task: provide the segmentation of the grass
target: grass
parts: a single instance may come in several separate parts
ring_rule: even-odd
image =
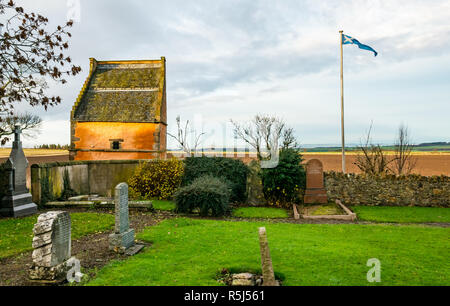
[[[354,206],[350,208],[356,213],[359,220],[367,221],[380,222],[416,223],[438,222],[443,223],[450,222],[450,208],[417,207],[398,207],[376,206]]]
[[[308,215],[314,216],[323,215],[345,215],[344,211],[339,207],[335,204],[325,204],[321,205],[316,205],[308,207],[307,206],[308,211]]]
[[[178,218],[164,221],[158,225],[146,229],[138,235],[138,239],[152,242],[152,246],[141,253],[124,261],[114,261],[100,270],[96,277],[87,284],[90,285],[220,285],[216,280],[217,274],[223,267],[235,272],[239,271],[260,272],[260,254],[258,234],[258,227],[263,226],[267,228],[270,251],[275,272],[285,280],[282,285],[449,285],[450,264],[448,258],[450,247],[449,237],[450,229],[445,228],[417,226],[367,225],[339,225],[295,224],[264,222],[234,222]],[[368,271],[367,262],[371,257],[381,260],[381,283],[367,283],[366,276]]]
[[[14,219],[0,219],[0,258],[8,257],[19,254],[23,252],[32,250],[31,246],[33,237],[33,227],[37,220],[37,216],[31,216],[29,217]],[[88,234],[100,232],[113,228],[115,220],[113,215],[108,214],[86,213],[71,213],[72,229],[72,239],[77,239]]]
[[[279,208],[259,207],[242,207],[233,210],[232,214],[234,217],[245,218],[287,218],[289,217],[288,212],[284,209]]]
[[[175,210],[176,205],[175,204],[173,201],[163,200],[152,200],[153,208],[158,210],[169,211]]]

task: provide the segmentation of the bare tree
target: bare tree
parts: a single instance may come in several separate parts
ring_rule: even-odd
[[[192,155],[196,153],[199,145],[200,145],[201,141],[200,141],[202,136],[206,134],[202,132],[202,133],[198,134],[194,129],[190,129],[190,123],[188,119],[183,127],[181,123],[181,119],[179,114],[176,119],[177,125],[177,134],[175,135],[168,133],[167,134],[176,140],[179,146],[183,151],[189,155]],[[193,141],[188,140],[188,135],[192,135],[191,138]]]
[[[413,145],[411,140],[407,126],[401,124],[398,129],[397,138],[394,145],[395,149],[392,170],[395,174],[399,175],[406,174],[410,174],[415,167],[417,162],[417,160],[412,154]]]
[[[354,164],[363,172],[370,175],[385,174],[389,172],[390,170],[388,166],[392,161],[387,156],[383,150],[380,145],[375,145],[371,143],[371,133],[373,122],[372,122],[368,131],[364,142],[362,142],[358,148],[361,153],[356,156],[356,160]]]
[[[46,94],[47,84],[45,79],[51,79],[58,83],[65,84],[64,75],[77,75],[81,70],[80,66],[71,65],[71,58],[63,53],[69,48],[68,39],[72,35],[66,30],[74,24],[70,21],[52,31],[47,31],[48,18],[32,12],[26,12],[22,7],[18,6],[11,0],[0,0],[0,27],[1,31],[0,36],[0,111],[13,115],[14,104],[25,100],[32,106],[42,106],[47,110],[48,106],[58,105],[62,99],[58,96],[50,96]],[[2,141],[6,142],[8,138],[4,137]]]
[[[258,114],[249,122],[243,124],[230,120],[234,127],[235,136],[243,140],[257,151],[257,158],[262,161],[265,158],[270,159],[278,150],[280,139],[285,128],[285,124],[281,119],[274,116],[264,115]],[[263,156],[263,148],[267,152],[267,156]]]
[[[3,140],[2,138],[6,137],[13,134],[16,125],[19,125],[22,131],[22,135],[26,137],[34,137],[38,133],[40,129],[42,124],[42,119],[38,116],[27,113],[22,114],[18,114],[14,116],[8,116],[1,118],[0,123],[0,139]]]
[[[286,128],[283,130],[282,137],[282,147],[285,149],[292,148],[296,148],[298,147],[298,143],[296,137],[295,137],[293,128]]]

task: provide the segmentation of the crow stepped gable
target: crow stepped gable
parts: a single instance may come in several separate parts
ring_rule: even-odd
[[[90,59],[90,69],[88,77],[72,109],[71,116],[71,139],[70,160],[100,160],[123,159],[140,159],[163,158],[166,152],[166,130],[167,124],[166,97],[165,58],[158,60],[110,61],[98,61],[93,58]]]

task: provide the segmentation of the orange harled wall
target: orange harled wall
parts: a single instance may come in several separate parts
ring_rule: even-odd
[[[115,159],[119,160],[128,159],[151,159],[159,156],[158,151],[160,151],[160,142],[161,148],[165,148],[165,125],[157,123],[133,123],[111,122],[75,122],[74,144],[75,154],[72,160],[108,160]],[[111,150],[111,139],[123,139],[120,150]],[[154,152],[131,152],[140,150],[152,151]],[[159,134],[163,137],[154,137]]]

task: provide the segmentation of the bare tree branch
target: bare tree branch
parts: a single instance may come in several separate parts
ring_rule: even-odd
[[[0,123],[0,138],[3,144],[4,138],[14,133],[15,126],[18,125],[21,127],[22,133],[25,137],[34,137],[40,130],[42,124],[42,120],[39,116],[26,113],[24,114],[19,114],[12,116],[8,116],[1,118]]]
[[[409,135],[408,127],[402,124],[399,126],[397,138],[395,142],[395,150],[393,164],[393,169],[392,171],[398,175],[406,174],[410,174],[415,167],[417,162],[417,158],[415,158],[412,154],[413,145]]]
[[[168,135],[176,140],[179,146],[183,151],[189,155],[197,154],[198,147],[201,143],[201,138],[205,133],[198,134],[194,129],[189,130],[189,120],[186,121],[184,128],[182,128],[181,123],[181,119],[179,114],[176,119],[177,125],[177,136],[167,132]],[[194,142],[190,143],[187,136],[193,134],[193,141]]]
[[[361,143],[358,147],[360,153],[356,156],[356,160],[354,164],[364,173],[372,175],[387,174],[390,170],[388,166],[392,161],[388,157],[383,150],[380,145],[375,145],[371,143],[371,133],[373,125],[372,121],[370,127],[367,133],[365,141]]]
[[[266,159],[271,159],[272,155],[278,151],[280,139],[286,127],[285,123],[280,119],[274,116],[257,114],[250,122],[244,123],[240,123],[230,120],[234,127],[235,136],[243,140],[257,151],[257,158],[260,160]],[[263,157],[263,149],[267,154]]]

